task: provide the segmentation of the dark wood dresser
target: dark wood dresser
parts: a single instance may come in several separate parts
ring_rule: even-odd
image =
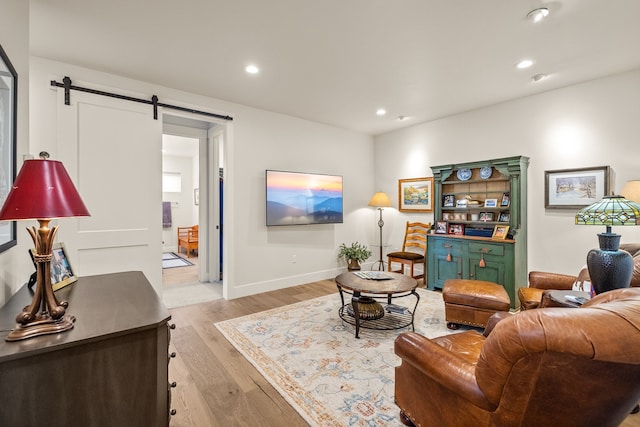
[[[168,426],[170,417],[170,385],[168,381],[168,348],[170,336],[169,312],[149,282],[141,272],[125,272],[79,278],[77,282],[56,292],[57,299],[70,302],[66,313],[76,317],[75,327],[70,331],[16,342],[7,342],[3,339],[15,325],[15,316],[33,299],[26,286],[16,293],[0,311],[0,426],[49,426],[97,426]]]

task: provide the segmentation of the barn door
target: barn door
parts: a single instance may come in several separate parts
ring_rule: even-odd
[[[162,287],[161,253],[162,223],[161,155],[162,121],[153,119],[152,106],[134,102],[74,91],[71,95],[71,105],[64,105],[64,89],[58,89],[57,117],[58,126],[57,145],[57,159],[62,161],[74,181],[92,217],[62,220],[57,241],[64,241],[72,265],[80,276],[135,270],[142,271],[160,295]]]

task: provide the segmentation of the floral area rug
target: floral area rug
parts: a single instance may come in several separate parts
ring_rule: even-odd
[[[401,426],[398,407],[394,404],[394,368],[401,363],[393,350],[394,339],[400,332],[410,330],[410,327],[398,330],[381,331],[360,328],[360,340],[354,337],[355,327],[339,318],[340,297],[338,293],[218,323],[216,327],[258,370],[312,426]],[[418,288],[420,299],[415,318],[415,331],[428,337],[435,337],[453,333],[446,327],[442,294]],[[416,297],[409,296],[392,300],[394,304],[413,308]],[[345,296],[345,302],[350,301],[350,296]]]

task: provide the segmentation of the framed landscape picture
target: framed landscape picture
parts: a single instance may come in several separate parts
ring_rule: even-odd
[[[428,178],[400,179],[398,183],[398,202],[399,210],[403,212],[433,212],[433,177]]]
[[[545,171],[545,208],[568,209],[577,209],[588,206],[600,200],[606,195],[612,194],[612,176],[613,172],[609,166],[598,167]]]

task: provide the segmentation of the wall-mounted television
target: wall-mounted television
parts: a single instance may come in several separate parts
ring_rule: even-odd
[[[266,226],[326,224],[343,223],[343,183],[342,176],[272,170],[266,170]]]

